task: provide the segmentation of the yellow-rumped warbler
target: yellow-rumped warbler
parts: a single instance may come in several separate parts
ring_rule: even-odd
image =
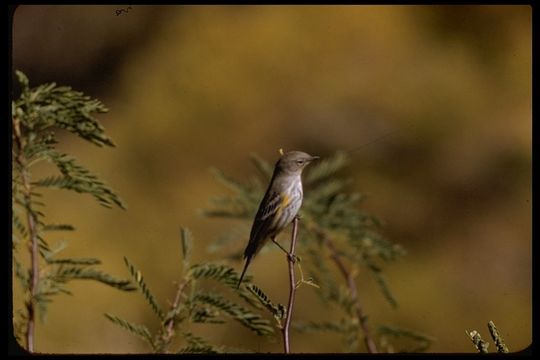
[[[302,171],[311,161],[320,158],[300,151],[291,151],[282,155],[275,165],[274,171],[268,188],[260,204],[253,223],[248,244],[244,252],[244,257],[246,261],[239,281],[237,287],[239,287],[250,263],[253,258],[263,246],[269,238],[281,248],[285,251],[275,240],[276,235],[283,230],[294,218],[297,214],[301,206],[303,197],[303,193],[301,177]]]

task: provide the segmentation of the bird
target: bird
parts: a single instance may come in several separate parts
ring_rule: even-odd
[[[239,288],[248,267],[254,257],[265,244],[269,238],[284,251],[289,254],[280,244],[276,242],[275,238],[297,215],[302,203],[303,197],[303,192],[301,176],[304,168],[313,161],[320,158],[317,156],[313,156],[301,151],[290,151],[283,154],[276,163],[274,169],[269,185],[256,213],[251,229],[249,241],[245,249],[244,254],[245,264],[238,283],[237,288]]]

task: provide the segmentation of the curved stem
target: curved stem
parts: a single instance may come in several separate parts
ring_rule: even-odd
[[[356,283],[353,275],[350,270],[346,267],[341,258],[338,251],[333,242],[327,235],[326,232],[315,224],[310,227],[317,236],[322,239],[325,244],[330,251],[330,256],[338,268],[343,277],[345,278],[350,295],[355,307],[356,316],[359,323],[364,334],[364,341],[369,353],[378,353],[378,351],[367,324],[367,318],[365,315],[359,299]]]

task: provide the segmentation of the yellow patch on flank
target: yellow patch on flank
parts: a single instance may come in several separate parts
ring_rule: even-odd
[[[281,156],[285,155],[284,154],[284,152],[282,148],[281,148],[278,150]]]
[[[290,197],[283,193],[281,193],[282,199],[280,208],[283,208],[287,206],[290,202]]]
[[[282,199],[278,207],[277,206],[276,214],[274,218],[274,224],[280,219],[284,208],[290,203],[290,197],[283,193],[280,193],[280,195]]]

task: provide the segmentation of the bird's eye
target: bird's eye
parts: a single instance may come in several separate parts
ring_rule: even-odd
[[[297,160],[297,164],[300,165],[302,165],[304,162],[304,160]]]

